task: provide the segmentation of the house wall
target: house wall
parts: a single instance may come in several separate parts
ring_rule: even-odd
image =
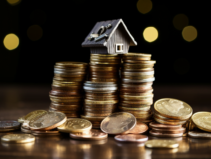
[[[123,52],[119,53],[118,51],[118,54],[121,54],[128,53],[130,42],[130,37],[129,37],[127,32],[125,30],[122,24],[121,23],[113,34],[110,39],[107,43],[107,47],[109,55],[110,54],[115,54],[116,52],[116,44],[120,43],[124,44],[123,48]]]
[[[94,54],[108,54],[108,51],[106,47],[93,47],[91,48],[90,49],[91,53]]]

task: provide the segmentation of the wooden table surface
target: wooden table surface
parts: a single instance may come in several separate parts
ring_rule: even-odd
[[[68,134],[60,137],[36,137],[35,143],[19,144],[9,144],[1,142],[0,145],[0,159],[18,158],[43,159],[49,158],[74,159],[78,158],[91,159],[108,159],[115,158],[124,159],[128,158],[133,159],[137,158],[142,159],[159,159],[180,158],[178,159],[189,158],[194,159],[211,158],[211,139],[195,139],[187,137],[179,138],[171,138],[177,140],[180,144],[179,148],[169,149],[154,149],[146,148],[142,144],[121,143],[114,140],[113,136],[109,136],[107,140],[93,141],[88,141],[74,140],[69,138]],[[24,115],[31,111],[39,109],[48,109],[50,102],[48,95],[51,86],[37,86],[39,85],[31,86],[24,86],[1,86],[0,93],[0,120],[5,120],[10,119],[15,120],[19,117]],[[210,98],[211,100],[211,86],[209,85],[154,85],[154,92],[155,94],[154,101],[158,99],[167,97],[179,99],[184,101],[191,105],[194,111],[194,112],[201,111],[211,111]],[[20,130],[14,133],[21,133]],[[7,133],[0,133],[1,136]]]

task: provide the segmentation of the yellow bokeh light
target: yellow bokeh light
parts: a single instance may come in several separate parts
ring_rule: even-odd
[[[33,25],[29,27],[27,31],[27,34],[30,40],[35,41],[39,40],[43,35],[43,29],[38,25]]]
[[[145,14],[151,11],[152,7],[152,1],[150,0],[139,0],[137,3],[137,8],[140,13]]]
[[[174,17],[173,22],[174,27],[178,30],[182,30],[185,26],[187,26],[189,22],[188,17],[184,14],[178,14]]]
[[[158,37],[158,32],[156,28],[154,27],[149,27],[145,28],[145,29],[143,33],[144,38],[147,42],[151,42],[155,41]]]
[[[19,44],[19,39],[15,34],[11,33],[11,34],[6,35],[3,41],[3,43],[6,49],[11,50],[13,50],[17,48]]]
[[[7,0],[7,2],[11,5],[16,5],[20,3],[22,1],[20,0]]]
[[[190,42],[196,39],[197,37],[197,33],[198,35],[197,30],[194,26],[186,26],[182,31],[182,35],[184,39],[185,40],[189,42]]]

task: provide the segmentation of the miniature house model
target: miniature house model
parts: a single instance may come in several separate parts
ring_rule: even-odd
[[[98,21],[94,27],[85,39],[83,43],[82,42],[82,47],[90,47],[92,55],[93,54],[123,54],[128,53],[129,47],[130,46],[135,46],[138,44],[137,43],[132,36],[128,30],[122,19],[118,19],[116,20],[112,20],[99,22]]]

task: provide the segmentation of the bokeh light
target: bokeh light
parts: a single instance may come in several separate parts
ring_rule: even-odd
[[[3,42],[4,45],[6,49],[11,50],[12,50],[16,49],[19,45],[19,40],[18,36],[12,33],[8,34],[7,34],[4,39]]]
[[[183,58],[181,58],[177,59],[174,63],[174,70],[175,70],[177,74],[182,75],[186,74],[190,69],[190,64],[187,60]]]
[[[184,14],[178,14],[174,17],[173,21],[173,24],[174,26],[177,30],[181,30],[189,24],[189,20],[187,16]]]
[[[33,25],[29,27],[27,31],[28,38],[33,41],[36,41],[40,39],[43,35],[43,29],[38,25]]]
[[[31,21],[34,25],[35,24],[41,25],[45,23],[47,15],[46,17],[46,15],[44,11],[40,10],[36,10],[32,11],[32,12],[30,16]]]
[[[152,5],[153,5],[151,0],[138,0],[137,4],[137,8],[140,13],[145,14],[151,11],[152,7]]]
[[[197,33],[198,35],[197,30],[194,26],[186,26],[182,31],[182,35],[184,39],[185,40],[189,42],[190,42],[196,39],[197,37]]]
[[[151,42],[155,41],[158,37],[158,32],[156,28],[154,27],[149,27],[145,28],[145,29],[143,33],[144,38],[147,42]]]
[[[22,1],[20,0],[7,0],[7,2],[11,5],[16,5],[20,3]]]

